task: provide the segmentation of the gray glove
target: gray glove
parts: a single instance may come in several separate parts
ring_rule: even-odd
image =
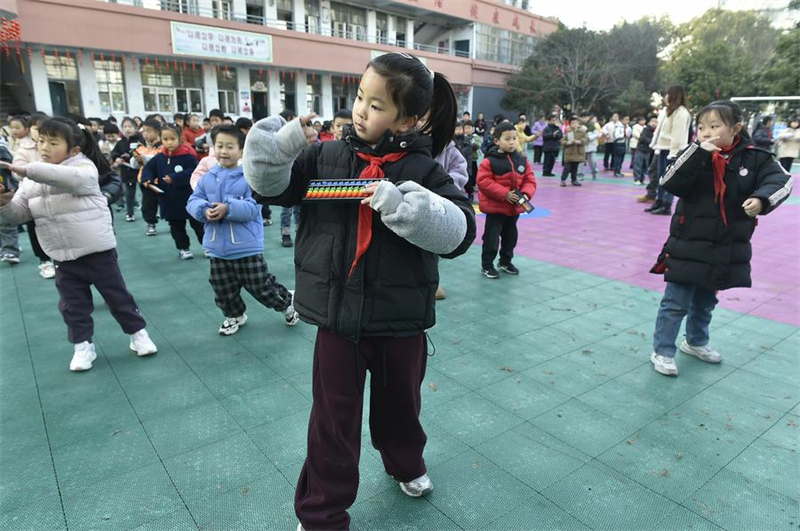
[[[381,193],[380,204],[372,207],[381,212],[381,219],[385,225],[399,236],[424,250],[437,254],[449,254],[459,246],[466,236],[467,224],[465,214],[453,202],[438,195],[412,181],[407,181],[396,187],[390,183],[391,188],[385,187]],[[384,213],[383,208],[390,208],[395,202],[393,189],[402,194],[402,200],[392,213]]]

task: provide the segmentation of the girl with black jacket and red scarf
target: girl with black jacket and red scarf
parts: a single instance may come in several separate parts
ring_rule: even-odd
[[[792,179],[773,158],[770,152],[754,147],[743,126],[742,111],[734,102],[720,101],[709,105],[697,115],[698,140],[683,149],[661,178],[660,185],[667,191],[680,198],[670,226],[670,235],[651,273],[664,274],[667,285],[656,320],[652,361],[657,372],[670,376],[678,376],[678,370],[674,360],[677,350],[675,344],[683,318],[687,316],[686,339],[680,346],[680,351],[710,363],[720,363],[723,357],[709,346],[709,326],[717,300],[716,291],[737,287],[751,287],[750,260],[752,253],[750,240],[757,225],[756,215],[770,213],[791,194]]]
[[[426,331],[435,325],[435,294],[439,281],[436,255],[451,259],[465,252],[475,237],[474,212],[466,198],[431,154],[442,150],[452,136],[457,110],[455,95],[446,77],[432,72],[413,55],[395,52],[372,59],[361,79],[353,112],[353,125],[344,130],[342,140],[314,144],[315,132],[306,125],[310,116],[286,124],[276,116],[259,121],[247,136],[243,165],[246,179],[264,202],[288,207],[302,203],[311,179],[384,179],[366,187],[367,196],[361,201],[303,201],[295,253],[296,285],[294,304],[302,320],[318,326],[313,365],[313,403],[309,427],[307,457],[296,489],[295,508],[302,529],[348,530],[350,521],[347,511],[357,497],[363,397],[367,368],[371,373],[370,431],[372,443],[380,452],[386,472],[398,481],[403,492],[414,498],[433,490],[423,458],[426,436],[418,418],[421,406],[420,389],[427,361]],[[419,134],[414,125],[431,109],[430,136]]]

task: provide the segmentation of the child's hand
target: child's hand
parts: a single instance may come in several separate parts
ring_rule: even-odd
[[[367,197],[361,200],[361,204],[371,206],[372,199],[379,184],[379,182],[374,182],[364,187],[363,192],[367,194]]]
[[[719,140],[719,136],[709,138],[708,140],[702,142],[700,145],[701,148],[709,152],[721,151],[721,149],[713,142]]]
[[[137,152],[134,152],[133,157],[134,157],[136,161],[140,166],[144,164],[144,160],[141,154]]]
[[[220,220],[225,218],[228,212],[228,205],[225,203],[214,203],[214,208],[216,215],[217,219]]]
[[[12,190],[7,191],[4,185],[0,185],[0,206],[4,206],[12,200],[15,192]]]
[[[172,184],[172,178],[167,175],[168,176],[163,177],[162,181],[168,184]]]
[[[306,137],[307,142],[311,145],[315,143],[317,139],[317,132],[311,126],[305,124],[309,124],[312,119],[316,117],[316,113],[312,113],[299,118],[304,133]]]
[[[746,200],[742,205],[746,214],[750,217],[754,217],[763,211],[763,204],[761,199],[752,197]]]
[[[506,195],[505,200],[510,203],[513,204],[518,204],[520,199],[518,195],[513,191],[509,191]]]
[[[25,166],[18,165],[14,165],[9,163],[0,161],[0,168],[7,169],[14,173],[24,178],[27,174],[27,171]]]

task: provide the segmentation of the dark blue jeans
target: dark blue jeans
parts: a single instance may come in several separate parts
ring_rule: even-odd
[[[615,174],[620,174],[622,170],[622,166],[624,159],[626,151],[624,142],[615,142],[613,147],[612,160],[613,170]]]
[[[709,327],[712,317],[712,312],[718,302],[715,292],[702,287],[691,284],[667,282],[666,288],[657,315],[654,336],[654,352],[665,357],[674,357],[677,351],[676,342],[683,319],[687,316],[686,327],[686,341],[693,346],[706,346],[709,341]]]
[[[659,155],[658,178],[659,179],[664,176],[666,169],[670,162],[668,156],[670,151],[666,150],[662,150]],[[657,200],[661,201],[663,205],[671,207],[674,198],[673,194],[666,191],[659,185],[657,193]]]

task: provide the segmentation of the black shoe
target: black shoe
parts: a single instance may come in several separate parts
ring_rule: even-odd
[[[621,173],[615,172],[613,177],[620,178],[625,176]]]
[[[549,177],[555,177],[555,174],[551,173],[543,173],[542,176]]]
[[[499,268],[504,272],[510,275],[518,275],[519,273],[519,269],[509,262],[508,264],[499,264]]]
[[[574,181],[573,181],[570,183],[574,186],[582,186],[582,184],[576,180]]]
[[[281,245],[284,247],[292,247],[293,243],[290,235],[286,234],[284,234],[283,236],[282,234]]]
[[[672,214],[671,210],[671,206],[661,206],[660,208],[650,211],[651,214],[656,215],[660,215],[669,216]]]
[[[272,224],[272,220],[269,218],[264,218],[263,221],[263,226],[271,226]]]
[[[489,268],[483,268],[482,270],[482,274],[486,277],[490,279],[495,279],[499,278],[499,274],[497,270],[492,266],[487,267]]]
[[[659,209],[663,206],[663,202],[660,200],[656,199],[653,204],[652,204],[648,207],[644,209],[644,212],[651,212],[655,210]]]

